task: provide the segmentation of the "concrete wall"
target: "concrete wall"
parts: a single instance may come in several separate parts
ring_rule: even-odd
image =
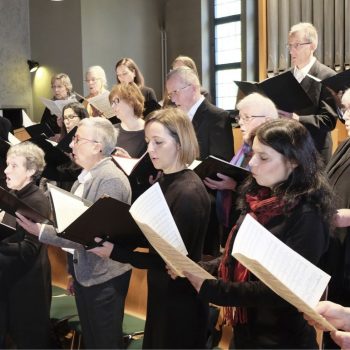
[[[1,79],[0,90],[0,107],[25,107],[30,115],[32,111],[32,100],[31,77],[28,68],[27,59],[30,59],[29,20],[28,0],[0,0],[0,21],[1,25],[0,34],[0,75]]]

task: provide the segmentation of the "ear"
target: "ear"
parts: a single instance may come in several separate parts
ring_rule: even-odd
[[[27,169],[27,175],[29,179],[33,179],[32,178],[34,175],[36,171],[33,169]]]

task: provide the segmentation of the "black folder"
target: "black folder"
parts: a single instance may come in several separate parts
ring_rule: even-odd
[[[58,232],[58,236],[75,242],[83,245],[87,249],[94,247],[98,245],[93,238],[98,237],[123,246],[134,245],[146,241],[143,234],[129,212],[130,205],[108,196],[102,197],[93,204],[55,186],[49,185],[49,189],[53,187],[67,196],[67,201],[70,196],[75,200],[83,202],[84,205],[88,207],[85,212],[78,217],[68,226],[60,232]],[[57,227],[58,215],[64,215],[64,213],[56,213],[51,191],[49,191],[54,214],[55,227]]]
[[[0,241],[6,238],[11,236],[12,235],[16,232],[15,228],[7,225],[0,222]]]
[[[233,165],[226,161],[210,155],[192,170],[203,180],[206,176],[215,180],[220,180],[216,175],[217,173],[221,173],[234,179],[238,182],[243,181],[250,173],[250,171],[244,168]]]
[[[320,82],[330,89],[331,89],[336,93],[340,92],[338,91],[343,91],[343,93],[346,89],[350,88],[350,69],[343,71],[331,77],[325,79]]]
[[[295,78],[291,71],[288,71],[267,79],[259,83],[255,82],[239,81],[235,81],[236,84],[245,96],[246,95],[257,92],[271,99],[275,104],[277,108],[283,111],[292,113],[314,105],[305,91]]]
[[[47,123],[43,123],[45,124],[36,124],[26,127],[25,128],[31,138],[36,137],[43,135],[47,138],[49,138],[55,135],[54,133]]]
[[[70,147],[72,140],[75,135],[77,128],[78,127],[74,127],[72,130],[59,141],[56,147],[60,149],[62,151],[66,153],[71,153],[72,149]]]
[[[7,153],[8,151],[11,146],[12,145],[8,142],[0,138],[0,157],[1,159],[5,159],[6,161]]]
[[[51,222],[50,218],[45,216],[44,214],[37,211],[23,202],[11,193],[4,189],[5,188],[0,187],[0,208],[11,215],[15,217],[17,215],[14,213],[18,212],[27,218],[35,222],[44,223],[49,223]]]

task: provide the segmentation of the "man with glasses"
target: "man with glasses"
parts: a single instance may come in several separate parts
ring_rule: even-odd
[[[218,108],[206,100],[200,91],[201,87],[198,77],[194,71],[187,67],[178,67],[169,72],[167,76],[166,87],[169,98],[176,106],[187,113],[193,124],[196,133],[200,148],[200,158],[204,160],[207,156],[212,155],[229,161],[233,155],[233,139],[231,122],[227,112],[225,110]]]
[[[231,160],[234,153],[232,127],[228,112],[213,105],[201,95],[200,91],[201,87],[198,77],[194,71],[188,67],[178,67],[169,72],[167,76],[166,87],[169,98],[176,106],[185,112],[192,121],[198,141],[200,150],[200,159],[202,160],[211,155],[218,157],[227,161]],[[204,244],[203,253],[207,255],[217,256],[219,254],[220,240],[220,229],[216,214],[215,205],[215,192],[210,190],[211,204],[211,213],[207,232]]]
[[[318,44],[318,35],[315,27],[309,23],[299,23],[292,26],[289,33],[287,47],[290,53],[292,66],[291,70],[297,80],[307,93],[313,103],[309,108],[293,113],[293,118],[300,121],[309,131],[321,156],[326,164],[329,160],[332,153],[332,141],[330,133],[336,126],[337,118],[336,110],[333,98],[320,81],[336,74],[333,70],[319,62],[314,55],[316,49]]]

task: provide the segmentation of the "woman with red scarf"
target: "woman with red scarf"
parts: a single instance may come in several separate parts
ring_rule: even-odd
[[[243,185],[240,191],[241,195],[238,205],[242,214],[230,233],[219,268],[219,280],[202,280],[186,273],[187,277],[199,293],[201,298],[218,305],[226,306],[225,319],[234,326],[234,334],[231,346],[235,348],[265,348],[274,349],[300,348],[314,349],[318,348],[314,328],[308,325],[299,311],[272,291],[231,256],[232,246],[241,222],[247,213],[251,215],[283,242],[314,264],[318,264],[328,245],[331,218],[334,212],[332,204],[332,195],[326,179],[323,174],[318,155],[308,131],[299,122],[292,120],[275,120],[264,124],[257,129],[253,144],[253,156],[249,163],[252,175]],[[232,307],[236,307],[235,313]]]

